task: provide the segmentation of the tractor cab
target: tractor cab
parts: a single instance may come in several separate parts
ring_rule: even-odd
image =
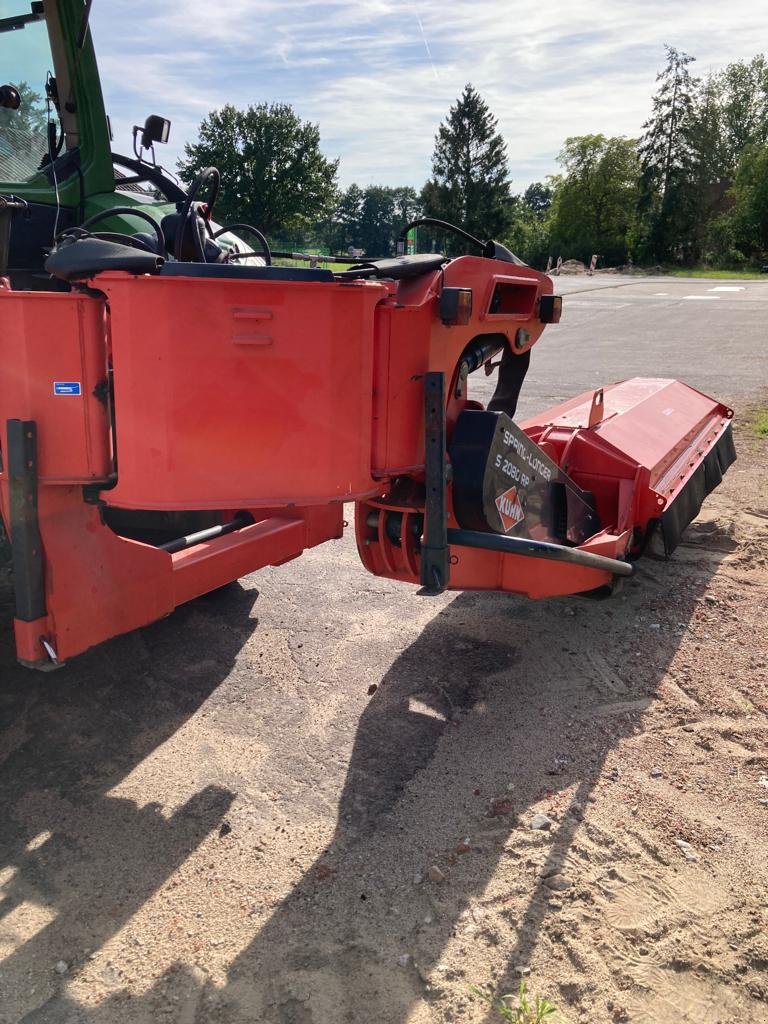
[[[0,272],[7,272],[16,287],[47,290],[58,286],[44,270],[45,260],[60,232],[82,224],[94,215],[115,208],[144,210],[157,222],[187,197],[182,187],[156,163],[154,146],[167,141],[171,122],[151,114],[142,126],[134,129],[131,156],[111,151],[111,129],[105,110],[89,27],[90,4],[77,0],[0,0],[0,196],[7,201],[0,205]],[[146,231],[146,225],[125,213],[114,215],[105,226],[124,234]],[[12,231],[11,217],[18,226]]]

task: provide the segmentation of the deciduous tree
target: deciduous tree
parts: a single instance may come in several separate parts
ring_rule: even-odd
[[[402,226],[419,215],[422,209],[416,191],[410,187],[391,187],[372,185],[362,190],[357,184],[353,184],[339,196],[336,208],[324,232],[326,246],[335,252],[345,252],[351,247],[363,249],[368,256],[387,256],[394,251],[396,238]]]
[[[522,196],[522,200],[525,205],[531,212],[540,217],[545,215],[551,206],[553,195],[553,190],[550,186],[540,182],[535,182],[528,186]]]
[[[179,160],[179,171],[184,180],[191,181],[202,168],[213,165],[219,168],[222,178],[222,190],[217,211],[219,221],[246,221],[269,233],[295,231],[317,223],[331,208],[337,196],[336,179],[339,160],[328,160],[321,152],[319,126],[302,120],[288,104],[257,104],[241,111],[230,104],[212,112],[200,124],[198,142],[185,145],[185,159]]]
[[[564,255],[579,258],[587,262],[593,253],[599,254],[608,263],[625,262],[627,257],[627,236],[633,220],[638,197],[639,168],[634,141],[621,137],[610,138],[599,134],[568,138],[558,158],[564,169],[563,175],[553,180],[555,189],[551,212],[551,228],[553,245]]]

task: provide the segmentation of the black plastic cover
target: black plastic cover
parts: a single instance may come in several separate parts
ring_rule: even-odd
[[[157,273],[164,263],[162,257],[133,247],[97,238],[84,238],[60,246],[49,255],[44,264],[46,272],[64,281],[83,280],[105,271],[125,271],[136,274]]]
[[[580,544],[600,530],[600,524],[591,495],[577,487],[542,450],[503,412],[464,410],[457,419],[449,450],[453,472],[453,510],[461,528],[563,544]]]
[[[450,258],[441,254],[423,253],[364,262],[344,273],[352,275],[352,270],[374,268],[374,273],[368,272],[367,276],[371,277],[386,278],[397,280],[411,278],[440,269]]]
[[[254,266],[225,263],[208,264],[193,262],[176,261],[166,263],[161,270],[162,276],[177,276],[201,278],[270,280],[283,281],[295,281],[334,282],[334,276],[330,270],[295,267],[263,266]]]

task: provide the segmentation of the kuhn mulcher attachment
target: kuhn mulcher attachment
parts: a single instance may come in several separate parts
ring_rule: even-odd
[[[209,226],[215,188],[202,208],[189,198],[218,175],[209,169],[194,185],[181,211],[166,218],[177,258],[170,259],[162,228],[122,245],[118,236],[81,228],[66,231],[47,262],[50,288],[25,292],[3,279],[0,288],[0,509],[12,549],[17,657],[33,667],[50,667],[112,636],[157,620],[182,603],[260,568],[289,561],[307,548],[342,535],[344,502],[356,503],[355,527],[360,558],[371,573],[418,585],[428,594],[450,589],[500,590],[537,597],[610,591],[652,542],[668,555],[734,457],[728,408],[675,380],[637,379],[599,389],[516,425],[512,417],[533,344],[561,311],[549,278],[523,265],[497,242],[477,243],[482,255],[454,258],[431,253],[374,261],[343,271],[275,266],[262,235],[263,258],[232,261]],[[499,383],[488,409],[468,396],[469,376],[500,355]]]
[[[630,380],[581,396],[522,423],[515,422],[516,404],[533,348],[547,324],[560,321],[561,303],[549,278],[525,266],[503,246],[442,222],[422,218],[403,228],[395,258],[370,260],[333,272],[298,254],[275,253],[257,226],[215,224],[220,173],[208,167],[185,190],[156,162],[154,147],[167,141],[171,122],[154,114],[133,131],[133,157],[113,153],[88,23],[91,2],[56,0],[0,22],[3,75],[28,81],[35,68],[48,100],[48,131],[30,130],[32,91],[0,84],[0,104],[7,127],[0,163],[0,203],[0,558],[11,552],[17,656],[30,667],[51,668],[104,640],[167,616],[176,606],[265,566],[281,564],[344,532],[343,503],[354,502],[357,548],[367,570],[435,593],[448,589],[492,589],[534,596],[609,593],[648,548],[667,556],[734,457],[728,408],[675,380]],[[475,255],[404,254],[424,227]],[[469,395],[473,372],[498,366],[497,387],[486,409]]]
[[[486,257],[403,257],[335,275],[323,270],[163,261],[151,272],[93,271],[94,245],[89,246],[87,274],[67,292],[0,289],[0,407],[3,417],[0,505],[13,550],[18,656],[29,665],[45,666],[169,613],[177,605],[265,565],[282,564],[308,547],[342,535],[342,503],[355,501],[358,551],[368,571],[437,592],[447,588],[501,590],[537,597],[609,591],[655,537],[668,554],[734,457],[728,409],[680,382],[637,378],[583,395],[518,425],[505,411],[485,409],[467,396],[467,376],[501,352],[506,382],[549,321],[559,317],[549,278],[513,261]]]

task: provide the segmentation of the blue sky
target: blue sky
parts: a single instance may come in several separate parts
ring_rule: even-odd
[[[648,114],[655,76],[663,62],[665,42],[697,56],[693,70],[700,75],[768,47],[768,3],[751,0],[643,0],[571,0],[222,0],[217,4],[207,0],[95,0],[91,23],[117,150],[128,151],[131,126],[153,112],[172,118],[171,140],[161,159],[170,168],[206,113],[224,103],[290,102],[301,116],[320,124],[323,152],[340,159],[340,182],[422,185],[428,175],[436,127],[469,80],[489,103],[507,143],[514,190],[557,170],[555,157],[565,137],[594,132],[635,137]]]

